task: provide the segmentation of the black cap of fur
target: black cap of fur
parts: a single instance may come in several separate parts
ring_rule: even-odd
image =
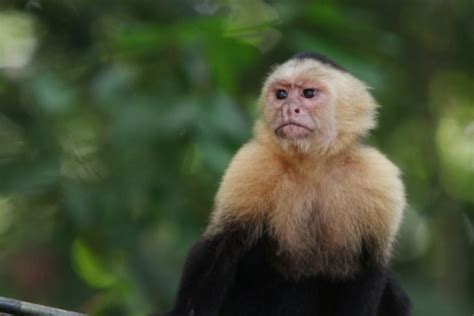
[[[346,72],[348,72],[348,71],[338,64],[324,55],[320,53],[316,52],[301,52],[294,55],[293,55],[291,59],[295,59],[299,60],[306,59],[311,59],[315,60],[339,70]]]

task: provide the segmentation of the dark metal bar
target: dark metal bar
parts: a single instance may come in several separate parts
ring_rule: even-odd
[[[0,297],[0,313],[7,313],[13,315],[38,316],[88,316],[85,314],[78,313],[55,308],[31,303],[13,299]]]

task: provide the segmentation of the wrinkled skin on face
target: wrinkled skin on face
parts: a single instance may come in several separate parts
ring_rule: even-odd
[[[270,87],[268,94],[269,105],[272,109],[273,115],[271,122],[271,126],[274,132],[278,137],[290,139],[298,139],[310,137],[316,130],[316,121],[314,117],[319,108],[323,106],[326,98],[326,92],[323,86],[316,81],[296,82],[290,82],[277,80]]]
[[[336,152],[354,142],[375,126],[375,112],[377,105],[370,94],[366,85],[361,81],[348,73],[311,59],[290,60],[274,69],[265,82],[259,104],[262,111],[262,120],[264,124],[259,137],[276,140],[280,146],[285,149],[294,147],[305,152],[309,151],[323,153]]]

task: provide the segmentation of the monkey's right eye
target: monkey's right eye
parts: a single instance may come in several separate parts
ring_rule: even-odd
[[[276,91],[276,98],[282,100],[280,99],[285,99],[288,95],[287,91],[280,89]]]

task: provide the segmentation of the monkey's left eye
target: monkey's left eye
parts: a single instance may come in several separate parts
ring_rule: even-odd
[[[276,98],[282,100],[280,99],[285,99],[288,95],[287,91],[280,89],[276,91]]]
[[[303,92],[303,96],[306,98],[313,98],[316,94],[316,90],[314,89],[305,89]]]

